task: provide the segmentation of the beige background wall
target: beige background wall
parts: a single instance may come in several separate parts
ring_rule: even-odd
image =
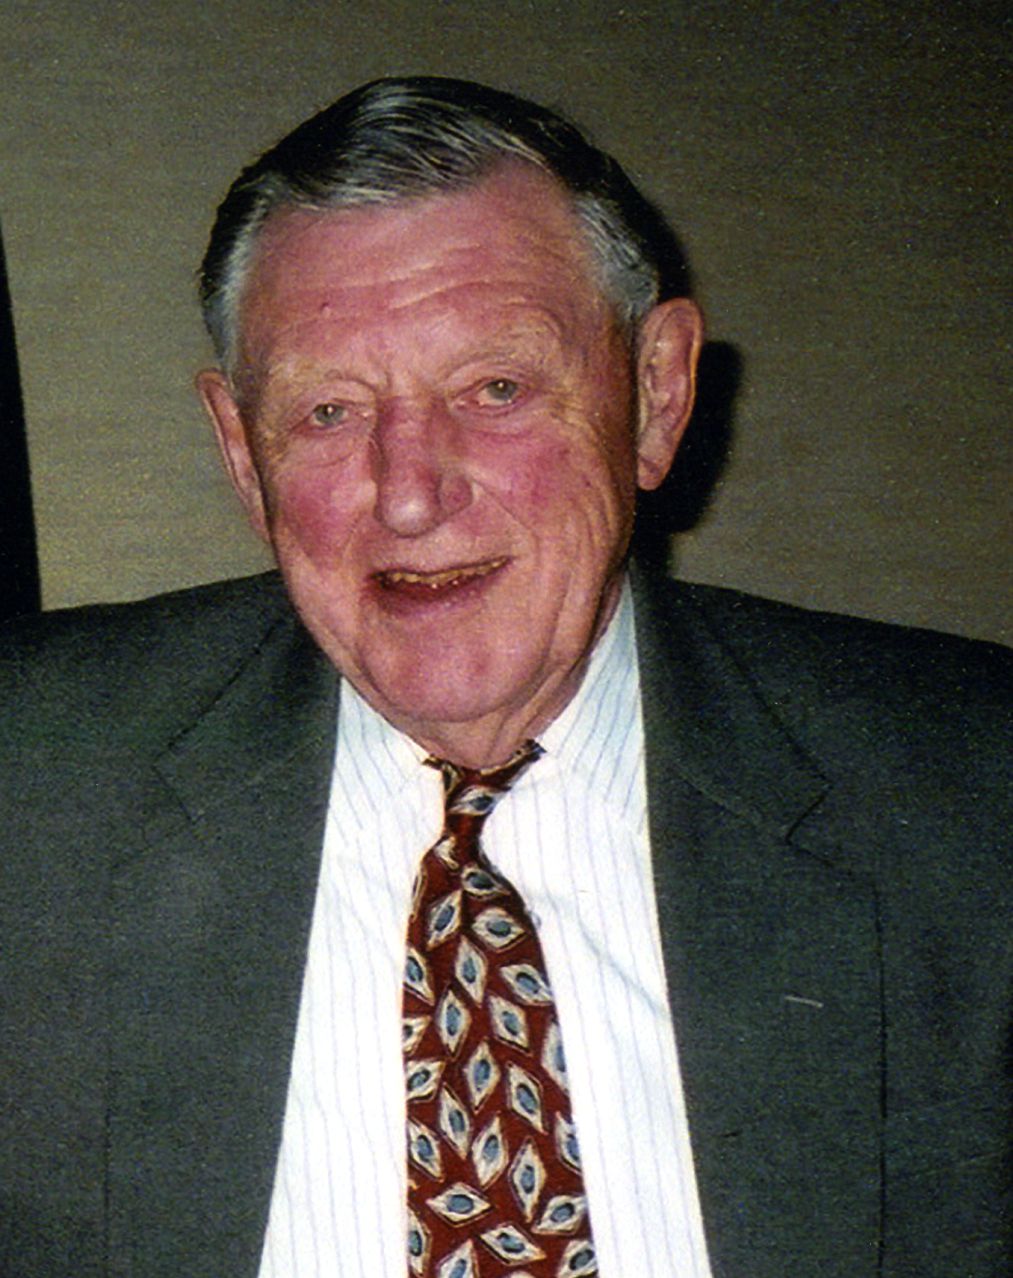
[[[706,514],[675,546],[679,573],[825,607],[1007,639],[1010,452],[1003,371],[1008,347],[1008,153],[1003,4],[872,0],[604,3],[599,0],[413,0],[132,0],[4,0],[0,21],[0,206],[18,331],[46,605],[131,597],[257,568],[264,562],[227,493],[191,391],[192,371],[208,357],[193,301],[193,275],[215,205],[239,166],[312,110],[368,77],[404,71],[468,75],[563,107],[617,155],[670,215],[688,250],[713,338],[734,348],[742,369],[728,463]]]

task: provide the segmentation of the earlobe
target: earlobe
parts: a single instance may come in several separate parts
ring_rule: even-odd
[[[266,542],[270,541],[261,482],[250,447],[241,411],[228,381],[223,373],[215,368],[199,372],[196,379],[196,388],[212,425],[225,470],[246,511],[250,523],[257,534]]]
[[[691,416],[695,396],[697,363],[703,340],[703,321],[698,307],[689,298],[675,298],[661,303],[650,312],[641,325],[637,357],[638,409],[638,485],[644,489],[656,489],[666,477]]]

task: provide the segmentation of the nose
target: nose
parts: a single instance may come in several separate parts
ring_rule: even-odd
[[[410,537],[424,535],[470,504],[471,490],[459,452],[454,424],[441,407],[401,401],[383,406],[378,417],[375,434],[374,478],[376,489],[375,513],[378,521],[398,536]]]

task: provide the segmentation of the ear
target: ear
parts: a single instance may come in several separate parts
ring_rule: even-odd
[[[228,379],[217,368],[199,372],[196,378],[196,388],[214,429],[216,439],[227,474],[246,511],[250,523],[257,534],[266,542],[270,542],[262,483],[250,445],[245,424],[239,407]]]
[[[662,483],[669,470],[690,418],[695,396],[697,363],[703,340],[703,321],[698,307],[689,298],[674,298],[657,305],[642,322],[637,350],[638,424],[637,434],[638,484],[642,489],[655,489]]]

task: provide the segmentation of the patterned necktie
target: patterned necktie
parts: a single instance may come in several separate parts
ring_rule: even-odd
[[[416,881],[408,937],[404,995],[404,1043],[407,1098],[408,1192],[408,1265],[412,1278],[581,1278],[597,1274],[558,1024],[537,933],[518,893],[482,856],[478,838],[485,818],[519,774],[541,755],[542,748],[530,740],[502,767],[485,771],[467,770],[442,760],[427,760],[443,772],[446,820],[440,839],[423,857]]]

